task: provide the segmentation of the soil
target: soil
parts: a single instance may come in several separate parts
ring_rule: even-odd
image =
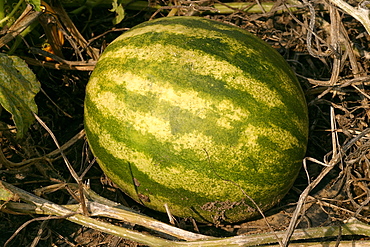
[[[157,1],[149,1],[150,6],[160,5],[164,7],[155,12],[146,8],[132,10],[127,5],[124,19],[116,26],[111,22],[116,16],[109,5],[86,9],[76,15],[71,13],[76,7],[63,6],[75,27],[87,41],[87,48],[82,48],[77,35],[69,30],[70,25],[61,16],[61,12],[47,13],[51,22],[46,25],[49,30],[54,25],[64,30],[65,42],[60,51],[65,60],[76,62],[85,60],[92,64],[96,59],[87,51],[92,47],[99,53],[113,40],[124,31],[146,20],[167,15],[177,9],[176,15],[199,15],[241,27],[260,37],[277,50],[289,63],[297,75],[306,94],[310,117],[310,135],[306,163],[292,189],[280,204],[269,211],[263,217],[233,225],[217,225],[197,224],[189,219],[176,219],[175,225],[186,230],[216,237],[224,237],[287,230],[295,215],[300,196],[311,183],[320,180],[306,199],[297,219],[296,228],[335,226],[353,217],[369,224],[370,175],[368,123],[369,119],[369,37],[364,27],[356,19],[325,1],[297,1],[293,7],[284,5],[283,1],[274,1],[276,7],[271,11],[255,13],[230,7],[231,3],[223,2],[230,11],[226,13],[211,13],[213,1]],[[171,223],[167,216],[142,207],[123,194],[102,172],[89,151],[88,145],[84,137],[74,138],[83,128],[83,112],[84,92],[92,67],[82,63],[73,66],[69,64],[61,69],[56,69],[57,60],[46,61],[43,54],[29,48],[41,48],[54,40],[47,40],[45,28],[39,25],[24,38],[14,54],[25,59],[41,83],[43,89],[35,98],[38,108],[38,115],[50,129],[60,145],[70,142],[71,146],[65,149],[66,157],[79,176],[84,173],[83,180],[99,195],[166,223]],[[62,186],[56,188],[52,186],[75,182],[61,155],[56,155],[49,159],[32,159],[42,157],[57,149],[51,134],[36,120],[22,140],[14,137],[12,115],[2,110],[0,117],[1,126],[0,133],[1,150],[7,160],[20,165],[0,164],[1,180],[32,193],[40,192],[41,197],[61,205],[72,203],[74,199],[71,191]],[[44,215],[24,214],[6,209],[4,201],[0,213],[0,245],[19,246],[145,246],[139,243],[76,224],[62,218],[45,220]],[[101,221],[157,236],[159,235],[140,226],[117,220],[100,217]],[[7,54],[14,41],[2,47],[0,51]],[[257,3],[266,4],[268,1],[247,1],[252,5]],[[320,177],[328,166],[332,167],[326,176]],[[345,1],[357,7],[357,1]],[[52,6],[58,6],[57,1],[52,1]]]

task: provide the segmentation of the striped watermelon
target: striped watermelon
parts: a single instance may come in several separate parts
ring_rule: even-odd
[[[167,17],[143,23],[124,33],[109,45],[100,58],[87,86],[85,105],[85,125],[87,138],[93,152],[106,175],[134,200],[150,208],[164,212],[166,207],[174,215],[181,217],[192,217],[201,222],[237,222],[259,215],[250,198],[263,210],[267,210],[279,202],[291,187],[300,169],[307,145],[308,127],[307,108],[303,92],[295,76],[283,58],[267,44],[246,31],[233,26],[198,17]]]

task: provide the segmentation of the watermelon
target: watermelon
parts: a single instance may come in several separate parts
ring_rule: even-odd
[[[308,114],[304,95],[297,78],[281,55],[266,43],[248,32],[237,27],[200,17],[165,17],[139,24],[114,40],[104,51],[91,75],[86,90],[84,119],[87,139],[92,151],[105,174],[124,192],[139,203],[149,208],[181,217],[191,217],[199,222],[230,223],[247,220],[259,214],[256,205],[264,211],[276,205],[290,189],[300,169],[307,145],[308,131]]]

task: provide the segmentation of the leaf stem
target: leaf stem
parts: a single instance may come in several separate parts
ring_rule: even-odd
[[[24,1],[25,0],[19,0],[18,2],[9,15],[6,16],[2,18],[1,17],[0,23],[0,27],[2,27],[4,23],[5,22],[9,20],[17,11],[21,5]],[[2,0],[0,4],[0,8],[1,14],[2,15],[4,16],[5,15],[4,2],[3,0]]]
[[[4,7],[5,5],[4,1],[0,1],[0,20],[2,20],[5,16],[5,11]],[[2,26],[0,22],[0,27],[4,26],[3,25]]]

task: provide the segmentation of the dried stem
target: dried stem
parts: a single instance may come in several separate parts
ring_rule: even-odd
[[[276,243],[276,236],[281,239],[286,235],[286,231],[276,232],[275,234],[267,233],[262,234],[246,235],[224,238],[215,238],[193,233],[187,232],[187,236],[191,236],[200,239],[188,241],[173,241],[149,235],[107,223],[81,214],[78,205],[68,205],[62,206],[36,196],[0,180],[0,196],[4,191],[13,193],[14,198],[18,197],[19,199],[28,203],[27,205],[16,203],[6,203],[2,205],[2,209],[23,211],[24,212],[50,215],[61,216],[72,222],[110,234],[151,246],[174,246],[172,247],[181,246],[252,246],[265,244]],[[342,235],[361,235],[370,236],[370,226],[359,221],[353,218],[352,220],[341,226],[319,227],[315,228],[299,229],[294,232],[291,237],[292,240],[300,240],[316,238],[333,237],[337,236],[340,231]],[[93,209],[91,212],[99,212],[103,215],[105,210],[110,210],[117,213],[117,217],[124,212],[115,208],[110,205],[106,205],[88,202],[88,205]],[[136,222],[141,221],[140,225],[153,229],[153,223],[155,220],[148,224],[149,217],[131,211],[125,211],[128,214],[133,213],[129,220],[130,223],[135,217]],[[164,223],[160,223],[157,227],[158,231],[163,232],[163,228],[170,229]],[[177,232],[181,232],[185,233],[186,231],[177,228]]]
[[[369,15],[370,11],[365,6],[359,5],[358,7],[354,7],[342,0],[330,0],[331,3],[337,6],[345,12],[353,17],[359,21],[363,25],[366,30],[369,35],[370,33],[370,20]]]

